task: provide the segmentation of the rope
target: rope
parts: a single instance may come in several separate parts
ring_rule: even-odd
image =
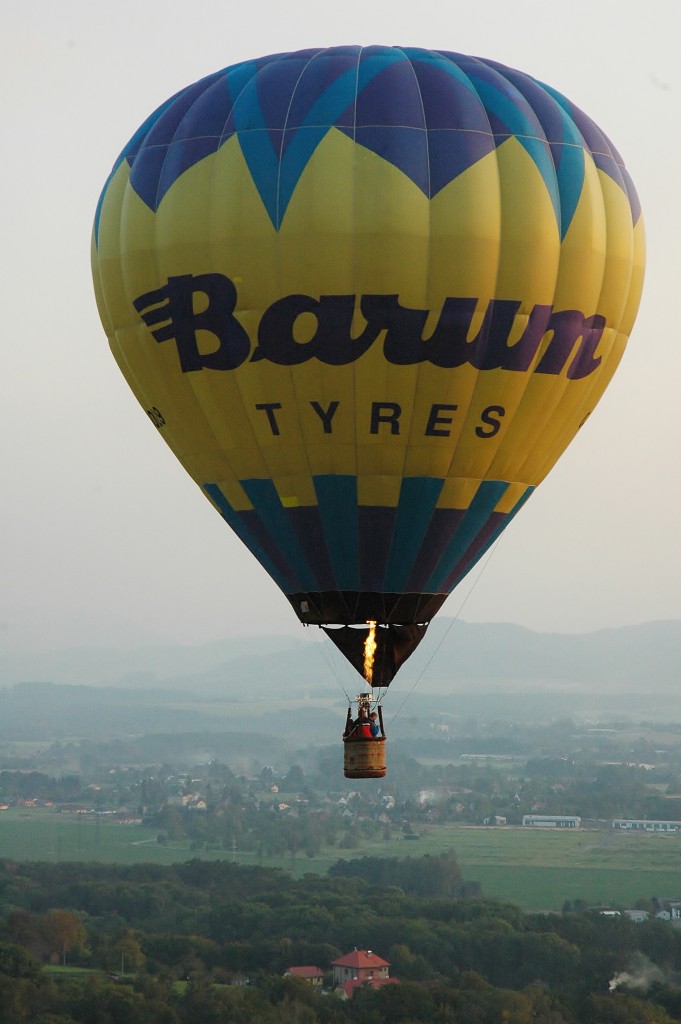
[[[347,691],[339,670],[338,665],[341,664],[345,674],[347,675],[347,661],[338,662],[336,658],[332,657],[334,649],[329,646],[329,642],[319,641],[316,639],[312,639],[312,643],[321,653],[326,662],[328,667],[335,678],[336,683],[341,690],[347,703],[351,704],[352,700]]]
[[[449,625],[409,690],[395,712],[390,722],[391,727],[425,674],[436,655],[460,616],[468,601],[474,592],[498,547],[501,537],[499,537],[492,546],[482,564],[479,572],[468,592],[459,606]],[[335,678],[348,704],[353,702],[344,684],[336,662],[331,656],[331,651],[326,643],[317,643],[313,641],[320,650]],[[388,688],[377,687],[372,693],[372,699],[383,707],[388,697]],[[343,668],[347,668],[347,662],[342,661]]]
[[[460,605],[445,632],[414,682],[412,686],[395,712],[390,723],[391,726],[398,717],[407,701],[411,696],[426,672],[452,628],[459,618],[463,609],[473,593],[489,563],[499,543],[500,537],[496,541],[490,549],[473,584]]]

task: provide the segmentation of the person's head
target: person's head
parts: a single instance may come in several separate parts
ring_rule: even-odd
[[[378,716],[377,715],[377,711],[376,713],[375,711],[371,713],[369,717],[373,720],[376,720]]]

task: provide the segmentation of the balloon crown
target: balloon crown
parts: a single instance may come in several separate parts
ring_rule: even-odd
[[[637,195],[617,151],[594,122],[559,93],[527,75],[491,61],[455,53],[412,48],[347,46],[282,53],[246,61],[212,74],[178,92],[147,119],[122,152],[113,171],[125,160],[131,166],[130,184],[149,208],[156,211],[166,193],[184,172],[236,136],[273,227],[279,228],[301,176],[323,137],[333,128],[395,166],[430,199],[475,163],[513,137],[523,147],[542,175],[564,238],[579,200],[584,176],[584,153],[589,151],[597,167],[612,178],[628,196],[634,224],[641,213]],[[452,146],[451,133],[466,141]]]

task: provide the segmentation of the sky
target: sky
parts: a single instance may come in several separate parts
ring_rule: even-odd
[[[118,152],[148,114],[175,91],[213,71],[248,58],[310,46],[392,44],[448,49],[494,59],[552,85],[589,114],[611,138],[624,158],[641,198],[648,239],[648,267],[642,306],[623,362],[594,415],[487,559],[448,600],[440,614],[475,622],[512,622],[537,631],[582,632],[681,616],[681,550],[678,521],[681,504],[681,350],[676,316],[681,250],[680,0],[570,0],[488,0],[467,4],[444,0],[408,5],[383,0],[219,2],[196,0],[191,5],[141,0],[105,4],[90,0],[35,0],[4,6],[0,36],[3,154],[0,163],[0,270],[2,285],[0,444],[4,483],[0,508],[0,648],[13,652],[173,643],[198,644],[229,637],[302,632],[287,601],[190,480],[134,400],[110,353],[94,302],[90,268],[90,233],[97,199]]]

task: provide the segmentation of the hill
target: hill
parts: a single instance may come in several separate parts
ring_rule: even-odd
[[[254,641],[239,638],[198,646],[147,647],[132,651],[70,650],[48,655],[0,656],[0,740],[127,736],[154,733],[211,733],[238,728],[241,733],[275,736],[296,747],[303,737],[330,744],[337,740],[347,701],[363,684],[332,646],[307,630],[301,639],[265,636]],[[419,731],[438,716],[500,721],[551,722],[569,716],[665,721],[681,720],[678,673],[681,662],[681,622],[656,622],[583,634],[542,634],[508,624],[473,624],[451,620],[434,621],[425,640],[384,697],[387,723],[399,718],[390,735],[410,734],[409,720],[420,723]]]
[[[673,691],[677,688],[681,661],[681,621],[654,622],[581,634],[538,633],[513,624],[476,624],[450,619],[435,619],[419,649],[401,671],[398,681],[408,688],[419,677],[431,692],[445,693],[473,688],[514,690],[549,686],[558,690],[590,690],[596,685],[603,692]],[[298,692],[313,690],[328,679],[354,690],[360,679],[322,635],[312,628],[295,637],[230,638],[203,645],[144,646],[133,650],[81,648],[50,652],[0,653],[0,687],[41,680],[74,685],[121,686],[130,689],[158,688],[234,697],[245,692]]]

